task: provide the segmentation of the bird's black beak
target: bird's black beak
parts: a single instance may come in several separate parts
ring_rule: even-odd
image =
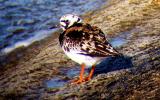
[[[50,27],[48,28],[50,29],[60,28],[60,25],[54,25]]]

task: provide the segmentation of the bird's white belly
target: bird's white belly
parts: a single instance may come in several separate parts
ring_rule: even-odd
[[[66,55],[74,61],[80,64],[84,63],[86,66],[90,67],[95,64],[99,63],[99,59],[95,58],[85,55],[78,54],[77,52],[65,52]]]

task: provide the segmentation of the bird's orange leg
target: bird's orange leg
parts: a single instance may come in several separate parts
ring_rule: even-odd
[[[84,80],[83,76],[84,74],[85,68],[85,64],[81,64],[81,71],[79,76],[79,80],[73,80],[73,82],[71,83],[79,84],[83,82]]]
[[[81,67],[81,72],[80,73],[79,80],[73,80],[72,83],[79,84],[83,82],[89,81],[92,77],[95,69],[95,65],[93,65],[89,74],[88,77],[85,78],[83,77],[85,68],[85,64],[82,64]]]
[[[82,83],[83,80],[83,77],[85,69],[85,64],[82,64],[81,66],[81,70],[80,74],[79,79]]]
[[[85,80],[87,81],[91,79],[93,75],[95,69],[95,65],[93,65],[90,72],[88,76]]]

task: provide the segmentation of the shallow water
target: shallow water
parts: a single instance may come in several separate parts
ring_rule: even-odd
[[[126,43],[126,40],[125,39],[120,37],[115,37],[117,38],[113,38],[111,41],[112,46],[115,47],[119,47]]]
[[[55,88],[64,86],[66,83],[67,82],[58,77],[55,78],[52,78],[52,79],[45,82],[45,83],[48,89],[49,88]]]
[[[33,42],[32,39],[28,39],[33,37],[36,41],[40,39],[42,39],[42,37],[46,37],[47,36],[43,34],[43,31],[47,31],[50,26],[55,26],[53,25],[58,24],[60,16],[61,16],[67,13],[71,13],[82,14],[90,10],[94,10],[103,5],[106,0],[0,0],[0,32],[1,30],[0,37],[0,50],[1,52],[2,48],[4,53],[7,53],[17,47],[16,44],[18,41],[18,46],[26,46],[23,43],[20,45],[19,41],[25,41],[25,43],[29,44]],[[4,49],[5,48],[9,48],[9,51],[8,49]],[[40,35],[39,36],[35,36],[38,35]]]
[[[116,47],[120,47],[124,45],[128,42],[129,39],[130,41],[131,33],[139,31],[136,29],[131,29],[131,30],[119,33],[119,35],[113,38],[109,41],[113,47],[118,48]]]
[[[55,79],[55,77],[51,79],[44,82],[47,88],[55,88],[64,86],[66,83],[70,83],[71,80],[75,78],[75,76],[78,76],[80,72],[81,68],[80,66],[77,66],[69,68],[64,68],[59,71],[61,71],[61,75],[62,74],[67,78],[61,77],[56,77]],[[88,70],[86,68],[85,70],[85,74],[83,75],[87,75],[88,74]]]

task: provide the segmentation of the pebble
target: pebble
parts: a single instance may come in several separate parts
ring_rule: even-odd
[[[12,2],[12,3],[8,1],[9,2],[5,2],[5,6],[10,7],[15,7],[19,5],[18,2]]]
[[[19,25],[30,24],[34,24],[36,21],[33,19],[31,19],[27,18],[29,19],[22,19],[18,20],[17,24]]]
[[[24,32],[26,29],[25,27],[19,26],[10,26],[12,27],[8,27],[7,30],[7,31],[12,33],[17,34]]]

